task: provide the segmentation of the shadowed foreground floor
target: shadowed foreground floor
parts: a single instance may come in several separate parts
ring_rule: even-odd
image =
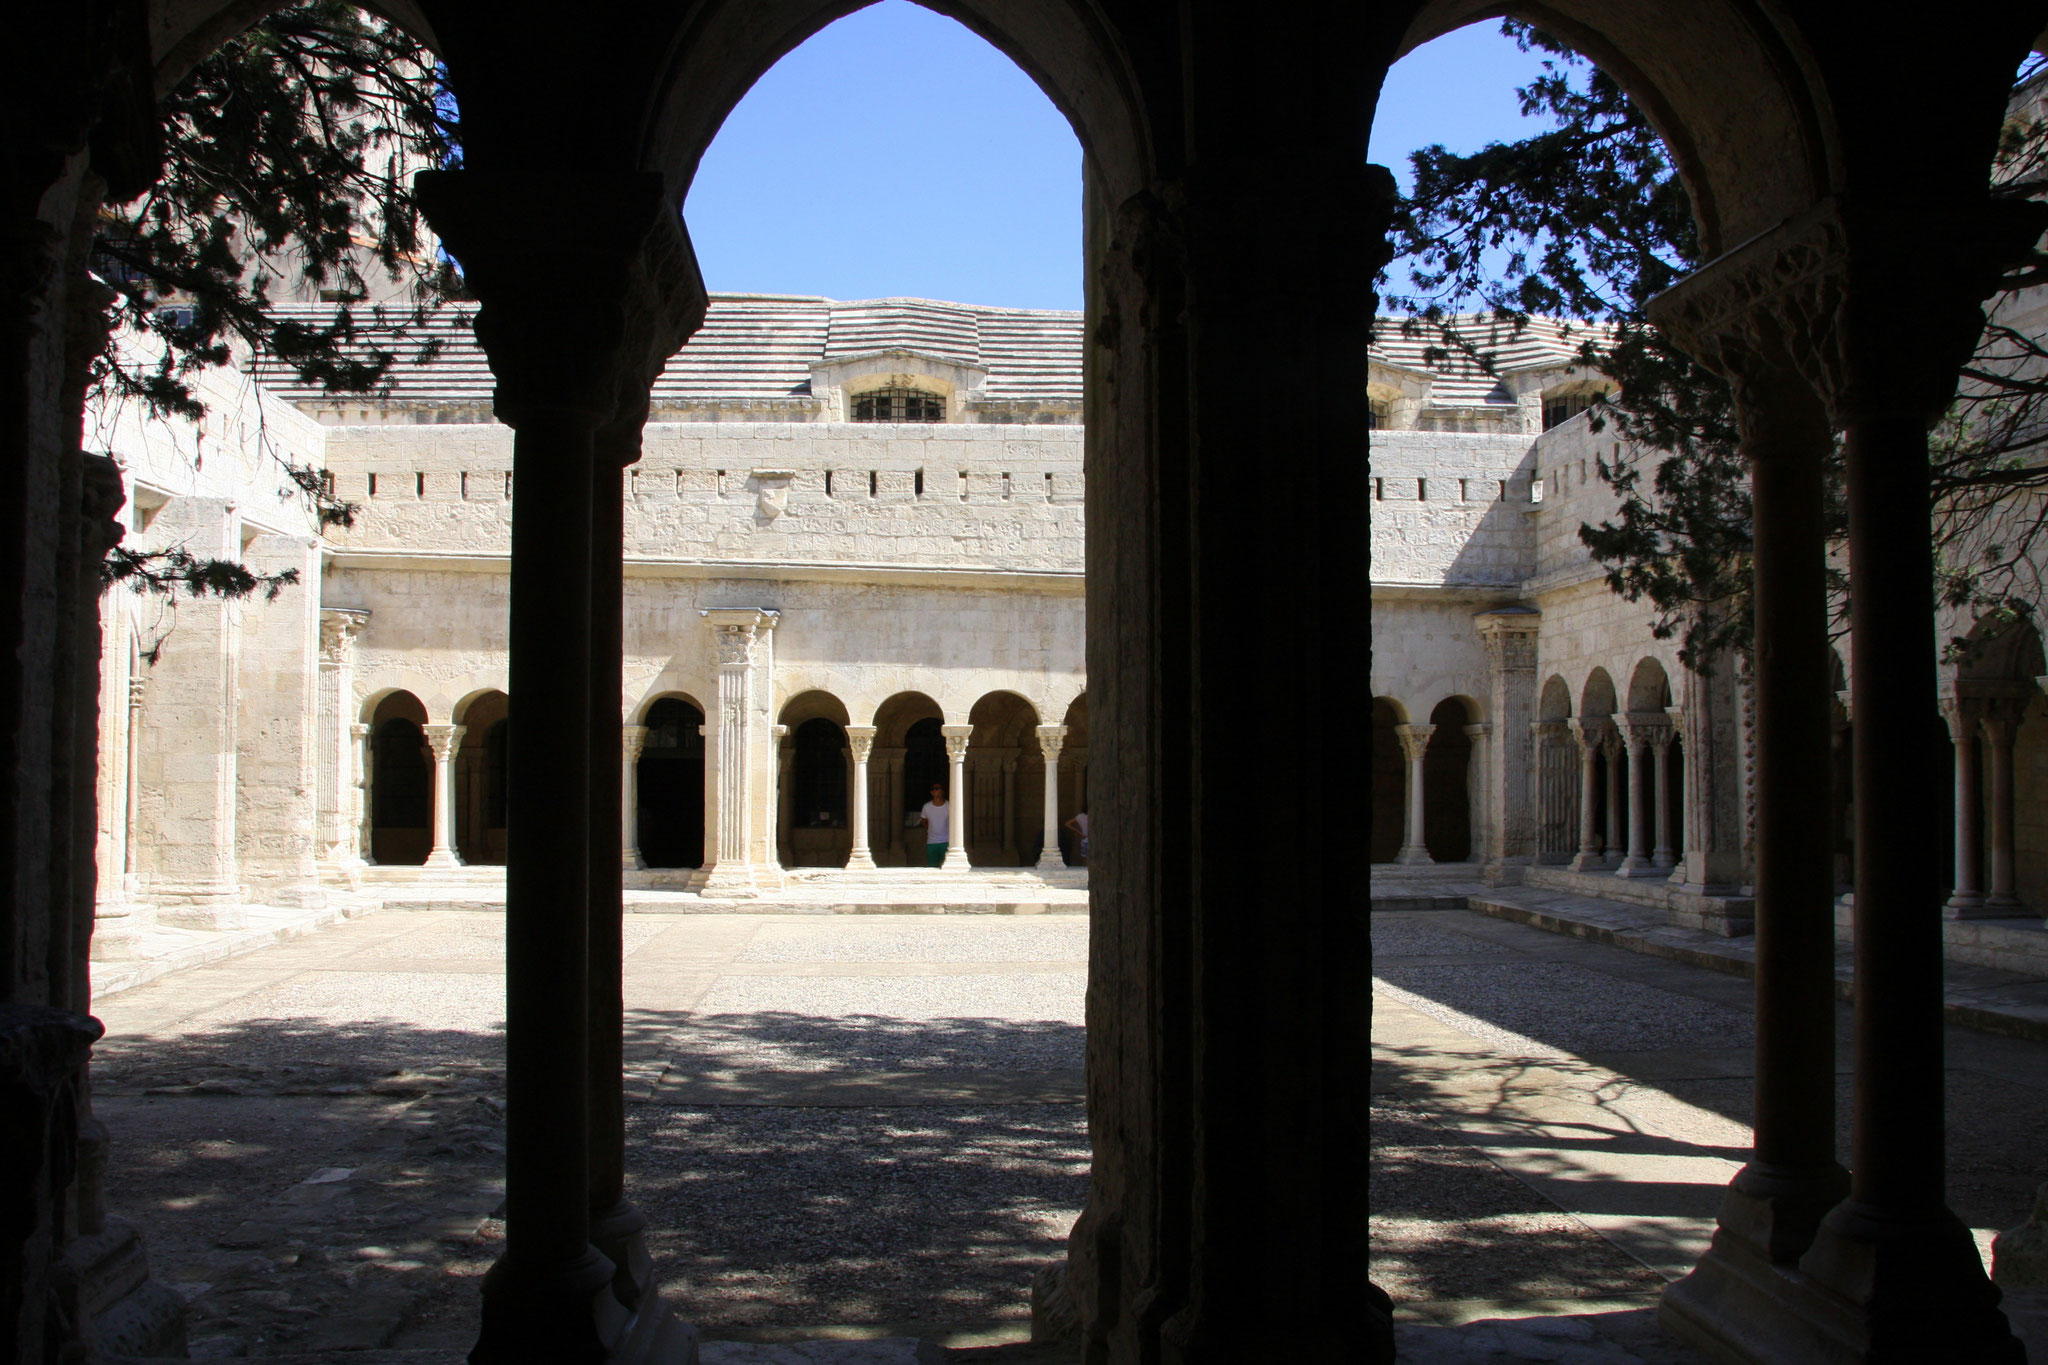
[[[755,1342],[710,1354],[707,1365],[768,1365],[771,1345],[824,1335],[879,1361],[912,1348],[851,1338],[926,1336],[993,1365],[1042,1365],[1064,1355],[1025,1347],[1030,1276],[1057,1257],[1086,1192],[1087,1138],[1081,1102],[1086,919],[1064,916],[635,916],[628,926],[628,1142],[633,1195],[650,1218],[656,1269],[672,1304],[711,1337]],[[224,964],[181,972],[108,1001],[98,1074],[100,1109],[115,1137],[111,1200],[147,1234],[156,1275],[189,1298],[195,1354],[452,1363],[474,1339],[478,1280],[497,1250],[502,1142],[500,922],[495,914],[385,912]],[[1376,915],[1374,1276],[1401,1304],[1403,1360],[1669,1365],[1692,1360],[1656,1334],[1652,1296],[1696,1255],[1746,1140],[1749,1026],[1745,982],[1460,912]],[[2044,1171],[2032,1139],[2048,1117],[2048,1068],[2037,1044],[1955,1035],[1955,1202],[1977,1228],[2017,1223]]]

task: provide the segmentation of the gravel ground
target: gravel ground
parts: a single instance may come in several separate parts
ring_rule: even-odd
[[[1664,1048],[1749,1046],[1755,1038],[1750,1016],[1742,1010],[1626,980],[1572,963],[1515,961],[1431,966],[1385,965],[1377,977],[1400,990],[1403,1004],[1515,1054],[1625,1052]]]
[[[1008,918],[996,917],[985,923],[928,916],[882,919],[849,933],[841,916],[829,922],[773,922],[765,925],[735,960],[740,963],[882,961],[950,962],[1069,962],[1084,968],[1088,944],[1088,920],[1079,916]]]

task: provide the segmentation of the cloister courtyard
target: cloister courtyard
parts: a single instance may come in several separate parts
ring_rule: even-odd
[[[629,1193],[650,1219],[655,1273],[669,1302],[705,1335],[705,1365],[804,1361],[1065,1361],[1073,1348],[1028,1346],[1031,1280],[1060,1257],[1088,1185],[1082,1025],[1089,923],[1085,912],[1028,914],[629,914],[625,931]],[[384,909],[218,963],[178,970],[102,999],[95,1108],[116,1136],[108,1196],[142,1227],[157,1275],[188,1301],[192,1355],[453,1364],[476,1339],[480,1278],[503,1243],[502,913]],[[1463,909],[1374,913],[1373,1279],[1395,1298],[1404,1361],[1695,1362],[1655,1326],[1656,1293],[1694,1264],[1748,1144],[1754,1049],[1747,979]],[[1949,1199],[1983,1244],[2026,1212],[2048,1164],[2034,1136],[2048,1126],[2048,1044],[1954,1026],[1948,1029]],[[2007,1297],[2015,1323],[2048,1350],[2048,1306],[2031,1290]],[[1848,1051],[1839,1062],[1847,1143]]]

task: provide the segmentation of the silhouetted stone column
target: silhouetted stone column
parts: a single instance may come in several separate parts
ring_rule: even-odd
[[[870,849],[869,780],[869,761],[876,733],[876,726],[849,726],[846,730],[853,761],[853,776],[851,820],[852,845],[848,864],[849,868],[871,869],[875,866]]]
[[[1669,791],[1669,766],[1671,749],[1678,719],[1674,718],[1659,729],[1654,744],[1654,828],[1655,846],[1652,857],[1653,866],[1668,873],[1676,862],[1676,855],[1670,839],[1671,829]]]
[[[1619,865],[1625,855],[1633,817],[1629,810],[1632,778],[1624,766],[1632,767],[1627,743],[1618,723],[1609,726],[1603,738],[1602,751],[1606,761],[1606,815],[1602,855],[1603,864]]]
[[[1926,836],[1926,799],[1949,775],[1918,736],[1936,710],[1934,565],[1929,522],[1927,427],[1950,402],[1959,365],[1984,326],[1978,301],[1995,286],[2001,263],[2029,249],[2044,227],[2041,205],[1900,202],[1852,219],[1834,199],[1744,244],[1672,291],[1654,315],[1698,354],[1727,346],[1718,363],[1736,386],[1754,493],[1757,630],[1758,1156],[1734,1182],[1709,1261],[1666,1294],[1665,1322],[1692,1338],[1752,1360],[2021,1362],[1969,1233],[1944,1202],[1943,954],[1937,845]],[[1832,1063],[1820,1050],[1831,1008],[1817,989],[1832,952],[1831,798],[1821,462],[1830,423],[1844,431],[1849,532],[1855,817],[1855,1104],[1849,1197],[1825,1215],[1801,1256],[1798,1243],[1829,1172]],[[1796,1276],[1737,1255],[1744,1232],[1751,1247]],[[1917,318],[1909,334],[1895,327],[1901,313]],[[1798,989],[1781,982],[1798,963]]]
[[[1425,763],[1428,746],[1435,727],[1428,724],[1404,724],[1393,727],[1403,750],[1405,779],[1403,811],[1403,838],[1395,862],[1402,865],[1432,865],[1434,861],[1426,848]]]
[[[663,178],[648,173],[563,177],[464,170],[418,176],[419,201],[482,304],[475,327],[497,379],[496,412],[515,429],[511,578],[506,936],[507,1242],[484,1282],[483,1326],[471,1361],[690,1359],[695,1344],[650,1294],[629,1307],[615,1290],[634,1273],[593,1246],[593,1201],[612,1203],[613,1155],[593,1153],[592,1126],[610,1134],[612,1078],[592,1087],[592,1055],[613,1056],[615,960],[600,993],[591,992],[592,946],[616,941],[616,899],[591,914],[593,887],[617,887],[618,689],[594,696],[596,680],[617,678],[620,462],[634,449],[650,382],[703,315],[703,291]]]

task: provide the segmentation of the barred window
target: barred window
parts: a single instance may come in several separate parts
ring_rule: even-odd
[[[1593,405],[1596,395],[1589,393],[1577,393],[1556,398],[1546,399],[1543,405],[1543,428],[1549,430],[1587,410]]]
[[[855,396],[853,408],[853,420],[859,422],[922,422],[935,423],[944,421],[944,399],[936,395],[906,388],[886,388]]]

